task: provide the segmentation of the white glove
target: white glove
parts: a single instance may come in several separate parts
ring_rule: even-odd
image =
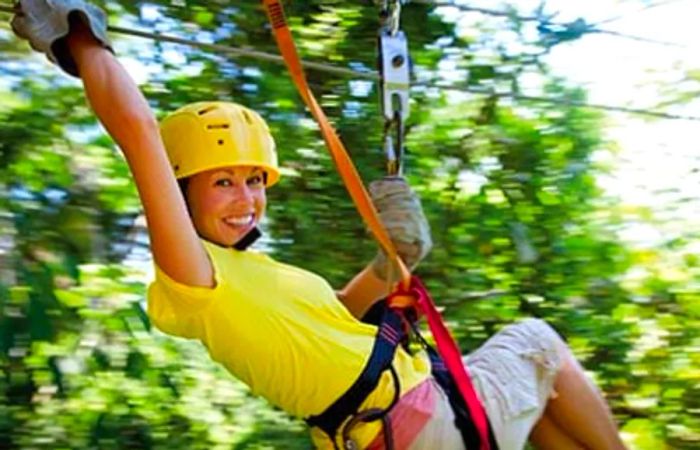
[[[17,36],[27,40],[33,49],[46,55],[50,61],[57,64],[65,71],[71,75],[78,76],[77,66],[69,51],[66,38],[69,34],[76,21],[82,21],[90,30],[93,36],[106,48],[113,52],[107,36],[107,30],[106,16],[101,9],[82,0],[19,0],[17,4],[18,11],[11,21],[12,28]]]
[[[429,225],[423,211],[420,199],[402,177],[387,177],[370,183],[369,192],[379,213],[380,218],[397,250],[398,254],[410,269],[415,268],[424,257],[428,254],[432,247],[432,242]],[[380,249],[372,264],[375,274],[382,279],[387,279],[388,263],[385,252]]]

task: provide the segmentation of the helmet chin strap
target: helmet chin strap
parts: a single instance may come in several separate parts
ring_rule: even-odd
[[[258,227],[254,227],[239,240],[239,241],[232,245],[232,249],[233,248],[240,251],[244,251],[249,247],[262,236],[262,234]]]

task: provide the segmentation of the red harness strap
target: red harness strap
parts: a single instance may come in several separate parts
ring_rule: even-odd
[[[480,450],[491,450],[488,420],[484,409],[475,392],[461,358],[461,354],[457,345],[451,336],[433,302],[422,283],[410,273],[398,254],[376,211],[353,163],[339,138],[330,124],[309,87],[289,29],[285,17],[283,7],[278,0],[262,0],[267,12],[278,46],[299,93],[319,125],[340,175],[357,209],[390,259],[395,262],[401,273],[401,281],[392,297],[392,304],[417,304],[419,309],[426,315],[429,326],[437,344],[438,350],[467,405],[480,437]]]
[[[482,403],[475,390],[462,359],[461,353],[457,344],[448,330],[440,313],[425,286],[417,276],[412,276],[409,290],[406,290],[400,285],[388,298],[389,306],[401,297],[408,296],[415,299],[418,310],[426,317],[431,333],[434,337],[438,352],[466,404],[478,433],[480,437],[480,450],[487,450],[491,448],[490,439],[489,422]]]

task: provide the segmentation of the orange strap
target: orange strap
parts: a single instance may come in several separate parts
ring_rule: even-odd
[[[263,0],[278,46],[296,86],[305,103],[321,128],[321,132],[326,142],[339,173],[359,213],[390,260],[399,268],[401,282],[404,288],[408,288],[411,276],[410,272],[399,256],[387,232],[382,223],[353,163],[340,139],[330,124],[324,112],[316,100],[308,85],[290,30],[287,25],[283,8],[278,0]]]

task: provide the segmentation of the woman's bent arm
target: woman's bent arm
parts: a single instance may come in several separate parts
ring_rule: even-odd
[[[68,42],[71,54],[76,61],[90,105],[103,125],[124,153],[138,189],[147,220],[152,252],[157,265],[174,280],[192,286],[214,286],[214,278],[212,265],[190,219],[187,208],[167,158],[160,134],[158,124],[148,104],[136,84],[112,54],[98,43],[84,25],[73,27]]]
[[[356,318],[361,319],[375,302],[388,296],[391,291],[389,283],[377,276],[371,264],[360,272],[341,290],[336,293],[338,298]]]

